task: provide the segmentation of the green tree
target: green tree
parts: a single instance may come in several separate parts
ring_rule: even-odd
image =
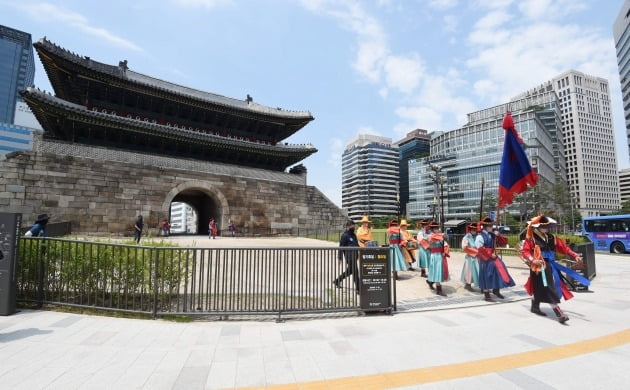
[[[628,199],[621,204],[621,209],[620,209],[612,215],[629,214],[630,214],[630,199]]]

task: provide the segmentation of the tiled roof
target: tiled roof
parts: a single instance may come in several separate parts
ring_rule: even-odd
[[[80,56],[65,49],[44,38],[33,44],[37,50],[44,50],[54,54],[93,71],[101,73],[130,82],[173,93],[183,96],[203,101],[210,104],[272,116],[280,118],[313,120],[313,117],[309,111],[293,111],[265,106],[254,102],[250,99],[242,100],[227,97],[179,85],[129,70],[126,65],[126,61],[122,62],[117,66],[110,65],[96,61],[86,56]]]
[[[114,127],[129,127],[134,128],[140,132],[177,140],[191,140],[206,144],[232,148],[242,148],[267,154],[290,155],[302,154],[304,158],[318,150],[312,144],[297,144],[280,143],[275,145],[250,141],[232,137],[226,137],[214,134],[178,127],[168,126],[137,119],[124,117],[98,111],[88,110],[86,107],[69,102],[46,93],[35,88],[29,88],[21,94],[37,116],[38,110],[32,105],[39,103],[60,108],[81,116],[109,122]]]

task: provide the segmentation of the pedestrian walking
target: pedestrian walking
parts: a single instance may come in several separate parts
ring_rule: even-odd
[[[475,245],[478,250],[477,256],[479,261],[479,286],[482,290],[484,294],[484,299],[489,302],[494,302],[494,300],[490,295],[491,290],[496,297],[502,299],[506,298],[501,294],[500,289],[515,286],[514,280],[509,274],[503,260],[496,254],[496,245],[505,245],[507,240],[493,231],[493,222],[488,216],[478,223],[478,233],[475,239]]]
[[[388,225],[388,228],[386,233],[388,242],[391,249],[390,252],[390,258],[391,268],[393,273],[393,277],[397,280],[399,280],[398,272],[407,270],[407,263],[404,255],[401,250],[400,246],[402,239],[401,230],[396,220],[391,220]]]
[[[164,218],[162,222],[161,231],[162,229],[162,235],[167,237],[170,236],[170,224],[166,218]]]
[[[450,278],[447,260],[450,256],[448,243],[446,242],[445,235],[439,231],[439,225],[434,222],[430,222],[427,226],[430,232],[428,238],[429,248],[428,273],[427,284],[429,285],[430,289],[436,291],[436,294],[446,297],[446,293],[443,291],[441,283],[450,280]]]
[[[465,254],[463,267],[460,280],[464,283],[464,288],[469,291],[474,292],[472,285],[479,287],[479,268],[477,256],[478,252],[475,243],[477,232],[477,224],[471,223],[466,226],[466,234],[462,240],[462,249]]]
[[[229,223],[228,229],[230,233],[231,237],[235,237],[236,228],[234,223],[231,220]]]
[[[356,234],[358,241],[360,247],[372,247],[379,246],[377,242],[373,240],[371,227],[370,226],[371,221],[370,221],[368,216],[364,215],[360,221],[361,225],[356,231]]]
[[[144,226],[143,219],[142,215],[138,215],[138,216],[135,221],[134,226],[134,240],[135,240],[137,244],[139,244],[143,232]]]
[[[212,218],[210,218],[209,223],[209,238],[215,239],[217,234],[217,226],[215,220]]]
[[[352,275],[356,292],[359,295],[360,287],[359,276],[357,267],[358,253],[357,249],[344,249],[339,252],[339,259],[341,262],[345,257],[346,265],[346,269],[332,283],[338,288],[342,288],[342,283],[345,278]],[[348,248],[359,247],[358,239],[355,233],[355,225],[353,221],[349,220],[346,223],[345,227],[346,229],[340,239],[339,246],[341,247]]]
[[[413,264],[417,261],[414,255],[416,250],[418,247],[418,242],[408,230],[409,225],[405,219],[402,219],[400,223],[401,235],[401,250],[404,256],[406,261],[409,268],[408,269],[414,271]]]
[[[428,234],[426,229],[426,225],[430,222],[425,220],[421,220],[417,223],[417,227],[419,230],[416,237],[416,241],[418,242],[418,247],[417,254],[416,258],[418,262],[418,265],[421,271],[421,277],[427,277],[427,273],[429,254],[428,248],[429,248],[428,238]]]
[[[50,217],[46,214],[39,214],[34,224],[25,234],[26,237],[46,237],[46,233],[45,229]]]
[[[530,311],[536,315],[547,316],[540,309],[540,302],[549,303],[560,323],[564,323],[570,319],[561,309],[559,305],[562,297],[566,300],[572,299],[573,295],[564,284],[562,272],[564,272],[572,278],[587,286],[589,285],[590,281],[571,269],[561,265],[556,260],[556,253],[565,254],[574,260],[578,268],[584,265],[580,255],[571,250],[564,241],[549,232],[549,228],[557,223],[550,217],[541,215],[532,219],[528,225],[524,242],[522,243],[521,256],[530,267],[530,274],[525,289],[532,298]]]

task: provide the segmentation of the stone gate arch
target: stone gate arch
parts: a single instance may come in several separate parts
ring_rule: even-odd
[[[166,194],[162,207],[166,215],[170,215],[170,204],[173,202],[183,202],[188,204],[195,208],[198,216],[197,229],[197,234],[208,234],[208,222],[211,216],[217,223],[219,230],[226,230],[228,222],[226,218],[230,213],[228,200],[218,188],[211,186],[206,182],[198,180],[194,180],[181,183],[172,189]]]

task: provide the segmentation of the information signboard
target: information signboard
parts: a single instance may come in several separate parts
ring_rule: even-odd
[[[391,274],[389,258],[390,254],[389,248],[373,248],[360,251],[360,273],[361,279],[360,298],[361,308],[366,311],[384,310],[391,311],[392,306],[391,291]]]

